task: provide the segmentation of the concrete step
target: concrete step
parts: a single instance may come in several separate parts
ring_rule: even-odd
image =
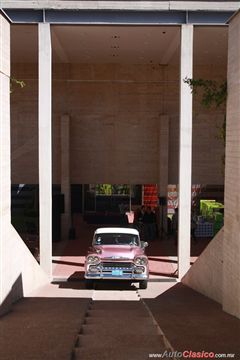
[[[93,296],[92,297],[93,301],[101,301],[105,300],[110,301],[116,301],[116,299],[123,301],[135,302],[139,301],[139,297],[136,291],[130,291],[125,289],[121,289],[119,288],[114,290],[112,286],[107,288],[107,285],[104,289],[102,285],[102,289],[98,288],[98,290],[93,292]]]
[[[136,332],[130,336],[127,332],[127,323],[126,326],[126,332],[120,335],[118,331],[113,331],[110,326],[108,335],[101,333],[97,335],[79,335],[79,347],[84,349],[89,348],[89,349],[94,348],[102,349],[102,351],[106,351],[106,349],[114,348],[117,350],[121,349],[123,346],[128,349],[130,347],[138,347],[139,344],[144,344],[144,348],[149,350],[151,353],[151,349],[154,347],[161,349],[164,349],[164,345],[163,340],[161,336],[156,334],[149,336],[146,330],[145,336],[142,334],[138,334],[136,327]]]
[[[106,314],[107,316],[107,318],[117,317],[121,317],[121,318],[125,317],[126,319],[130,317],[131,319],[140,318],[144,318],[149,316],[145,309],[138,308],[136,309],[127,310],[121,309],[110,309],[107,311],[103,309],[98,309],[94,310],[90,309],[87,313],[86,316],[88,317],[101,318],[106,318]]]
[[[112,322],[111,325],[111,330],[113,333],[117,333],[120,335],[124,334],[128,334],[130,336],[135,335],[136,333],[140,335],[156,335],[157,331],[157,327],[153,324],[148,322],[148,323],[141,324],[141,326],[136,326],[135,322],[133,325],[127,324],[127,326],[119,326],[119,323],[116,323]],[[100,333],[102,337],[103,336],[108,336],[109,334],[109,328],[103,323],[98,323],[100,324],[88,325],[83,325],[81,330],[81,334],[85,335],[95,334],[93,335],[99,336]]]
[[[71,358],[71,354],[76,340],[76,336],[84,320],[85,313],[90,303],[89,299],[71,298],[26,298],[17,302],[10,313],[0,319],[0,360],[67,360]]]
[[[149,354],[158,354],[162,353],[166,350],[160,347],[161,346],[156,345],[150,348],[146,348],[143,346],[129,347],[129,343],[127,345],[122,343],[121,348],[117,349],[114,348],[93,348],[85,349],[81,348],[75,349],[74,354],[74,360],[107,360],[111,359],[118,360],[149,360]]]
[[[130,310],[141,309],[144,311],[145,311],[145,307],[140,299],[137,301],[110,301],[112,302],[106,301],[96,301],[92,302],[91,307],[91,309],[96,310],[108,310],[108,311],[113,309],[114,310],[118,309],[121,310]]]
[[[116,326],[128,328],[126,327],[138,327],[146,325],[153,325],[153,320],[149,317],[145,317],[137,318],[139,317],[131,318],[130,314],[128,317],[126,313],[125,316],[121,318],[117,316],[109,316],[106,312],[105,322],[102,317],[96,318],[98,317],[86,317],[84,320],[84,325],[93,325],[102,324],[104,327],[109,328],[112,326]]]
[[[142,301],[133,301],[129,302],[123,301],[94,301],[89,308],[86,314],[85,320],[78,338],[74,352],[74,359],[89,360],[103,360],[113,358],[116,360],[140,360],[149,359],[149,354],[154,353],[163,353],[166,348],[162,336],[158,334],[158,330],[152,319],[149,315]]]
[[[103,309],[110,309],[108,308],[114,309],[118,308],[125,309],[135,309],[137,305],[138,306],[144,306],[139,297],[138,300],[134,301],[132,301],[118,300],[109,302],[107,299],[107,301],[101,300],[94,301],[91,303],[91,307]]]

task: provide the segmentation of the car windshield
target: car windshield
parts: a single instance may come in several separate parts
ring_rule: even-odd
[[[103,233],[101,234],[95,234],[93,242],[93,245],[123,245],[138,246],[140,245],[138,236],[133,234],[128,234],[120,233],[122,234],[116,233]]]

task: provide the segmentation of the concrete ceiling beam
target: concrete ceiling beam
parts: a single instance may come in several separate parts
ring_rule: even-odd
[[[10,0],[1,2],[1,7],[8,9],[60,9],[89,9],[102,10],[106,9],[117,10],[188,10],[196,11],[198,10],[219,11],[237,11],[240,7],[240,1],[166,1],[83,1],[79,2],[73,1],[65,1],[57,0],[53,1],[45,0],[39,1],[21,0],[13,1]]]

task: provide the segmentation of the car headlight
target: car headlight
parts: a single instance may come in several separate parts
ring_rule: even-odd
[[[98,256],[90,255],[89,255],[86,260],[88,264],[96,264],[100,263],[100,258]]]
[[[137,257],[134,259],[134,263],[137,265],[147,265],[148,261],[147,257]]]

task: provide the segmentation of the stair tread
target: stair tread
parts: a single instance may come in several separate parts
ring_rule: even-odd
[[[121,316],[119,317],[125,316],[133,318],[138,317],[144,318],[149,316],[145,309],[142,309],[127,311],[124,309],[109,309],[107,312],[107,317],[116,316]],[[106,310],[104,309],[92,309],[87,312],[87,317],[102,317],[106,318]]]
[[[84,348],[88,347],[93,348],[91,347],[98,348],[112,348],[121,347],[124,343],[125,347],[127,345],[133,347],[144,342],[144,347],[150,349],[155,346],[163,347],[163,340],[160,335],[156,334],[156,335],[151,334],[151,336],[148,336],[147,330],[145,334],[137,334],[137,327],[136,329],[136,333],[130,336],[127,332],[127,323],[126,326],[126,332],[120,335],[118,331],[113,331],[111,327],[109,327],[109,335],[107,336],[103,333],[99,333],[97,337],[96,334],[87,334],[79,335],[79,346]]]
[[[128,324],[127,328],[122,326],[120,327],[118,323],[113,322],[111,325],[111,331],[118,331],[119,336],[120,334],[126,334],[127,332],[128,335],[135,334],[136,332],[143,335],[147,333],[152,335],[156,335],[157,333],[157,327],[152,323],[144,324],[144,326],[131,326]],[[98,334],[100,333],[105,336],[110,333],[109,332],[109,328],[104,325],[99,323],[100,324],[84,324],[82,327],[82,333],[83,335],[87,334],[91,335],[92,334]]]
[[[101,310],[105,310],[106,309],[109,311],[113,309],[127,310],[129,311],[142,308],[145,312],[145,308],[142,301],[141,300],[131,301],[132,302],[126,301],[113,301],[115,302],[104,301],[98,300],[100,301],[96,301],[91,305],[91,309],[93,310],[97,310],[97,309]]]
[[[75,349],[74,356],[75,360],[106,360],[112,359],[117,360],[145,360],[149,359],[149,354],[156,353],[162,353],[167,349],[163,346],[158,345],[149,348],[142,345],[140,347],[139,345],[135,346],[130,346],[125,344],[121,344],[120,348],[114,348],[110,347],[106,348],[95,348],[85,349],[81,348]],[[123,348],[128,348],[124,352]],[[144,338],[142,342],[146,341]]]
[[[153,324],[152,319],[149,317],[142,317],[140,318],[138,317],[131,319],[131,317],[126,315],[126,316],[120,318],[118,317],[112,317],[112,318],[108,316],[107,314],[105,324],[104,322],[105,327],[108,326],[109,323],[114,324],[119,324],[119,326],[126,326],[126,323],[129,327],[132,326],[142,326],[150,324]],[[86,317],[85,320],[85,324],[87,325],[102,324],[102,318]]]

